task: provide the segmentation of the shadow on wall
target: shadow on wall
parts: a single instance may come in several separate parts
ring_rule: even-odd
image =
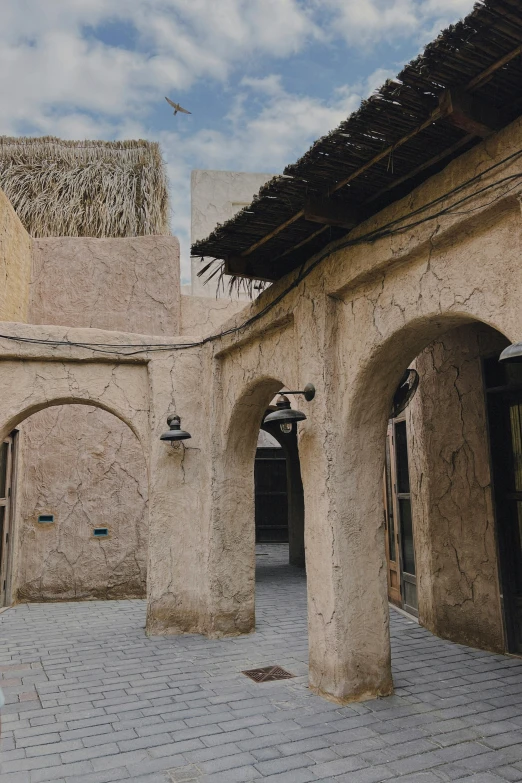
[[[48,408],[32,415],[19,426],[15,514],[13,596],[15,601],[42,601],[141,598],[146,596],[146,579],[148,516],[147,506],[148,492],[146,464],[139,441],[125,423],[104,409],[80,405],[65,405]],[[37,520],[52,517],[53,522]]]

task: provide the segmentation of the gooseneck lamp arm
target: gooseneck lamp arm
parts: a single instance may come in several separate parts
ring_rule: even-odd
[[[308,402],[314,399],[316,391],[314,385],[310,383],[307,383],[303,390],[285,391],[280,393],[286,396],[287,395],[291,395],[302,394]]]

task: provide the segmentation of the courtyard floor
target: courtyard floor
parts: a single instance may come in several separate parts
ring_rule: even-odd
[[[247,637],[213,641],[197,636],[146,639],[144,634],[145,602],[135,601],[21,605],[0,614],[0,682],[8,702],[2,714],[3,748],[1,783],[105,783],[129,780],[151,783],[240,783],[247,780],[268,783],[348,782],[367,783],[398,779],[403,783],[435,783],[452,780],[479,783],[522,781],[522,660],[484,653],[440,640],[399,613],[391,611],[395,696],[340,708],[317,697],[307,689],[306,585],[302,572],[288,566],[286,546],[258,546],[257,633]],[[257,685],[242,674],[241,670],[279,664],[297,676],[293,679]]]

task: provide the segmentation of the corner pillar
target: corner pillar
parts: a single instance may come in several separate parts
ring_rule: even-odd
[[[209,401],[201,391],[206,387],[201,378],[205,367],[204,357],[194,349],[154,358],[149,364],[149,378],[152,395],[149,482],[149,536],[147,582],[147,611],[146,630],[148,635],[167,635],[210,632],[209,585],[210,452],[208,427]],[[180,414],[183,428],[191,433],[191,439],[172,445],[160,439],[160,435],[168,429],[166,418],[171,413]]]
[[[381,483],[384,455],[384,440],[370,436],[365,442],[364,424],[359,438],[355,432],[341,434],[332,417],[320,412],[320,394],[312,414],[313,425],[307,427],[300,441],[301,468],[305,493],[305,529],[308,593],[310,688],[318,694],[340,704],[366,700],[393,693],[391,665]]]

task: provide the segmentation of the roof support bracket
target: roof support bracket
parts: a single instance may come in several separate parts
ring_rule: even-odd
[[[250,269],[250,259],[237,255],[227,257],[224,261],[224,273],[227,275],[236,276],[255,280],[259,280],[267,282],[274,282],[275,278],[269,278],[258,273],[253,273]]]
[[[354,228],[361,220],[360,216],[357,211],[352,206],[339,202],[335,202],[327,198],[311,198],[306,201],[304,208],[304,218],[308,221],[325,225],[339,226],[349,229]]]
[[[462,90],[451,88],[443,92],[439,98],[439,106],[442,116],[450,123],[469,134],[485,138],[499,128],[501,124],[498,111],[492,106],[478,100],[472,95]]]

